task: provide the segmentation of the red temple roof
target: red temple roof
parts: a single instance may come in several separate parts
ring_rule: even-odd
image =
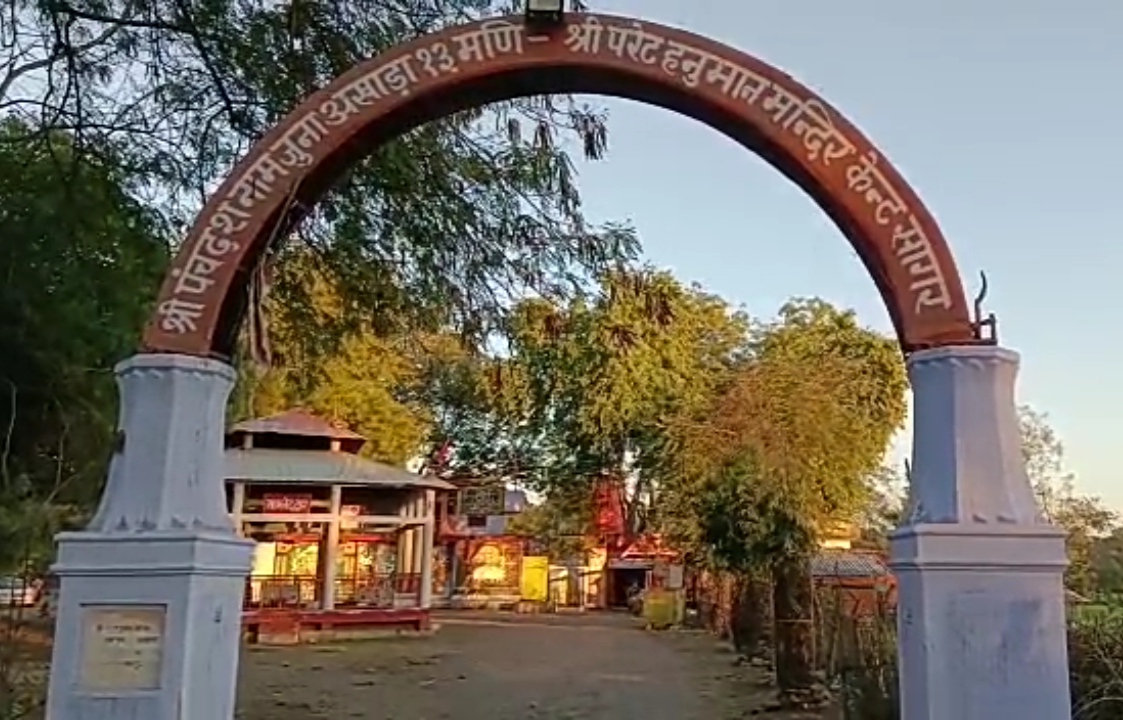
[[[344,440],[366,440],[363,436],[351,431],[341,424],[331,422],[306,411],[297,409],[283,412],[271,416],[244,421],[233,426],[231,432],[262,434],[266,433],[310,437],[321,437]]]
[[[333,422],[302,409],[293,409],[266,417],[247,420],[236,424],[229,431],[229,437],[252,436],[271,436],[275,438],[312,438],[327,441],[339,441],[342,451],[356,454],[366,441],[365,437],[350,430],[342,423]]]
[[[666,558],[677,558],[679,553],[665,545],[661,537],[657,535],[648,534],[642,536],[626,548],[619,556],[623,559],[643,559]]]

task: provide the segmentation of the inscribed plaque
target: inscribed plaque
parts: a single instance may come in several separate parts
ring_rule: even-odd
[[[83,606],[83,642],[80,669],[79,685],[85,690],[99,692],[158,690],[161,685],[166,606],[158,605],[138,606]]]

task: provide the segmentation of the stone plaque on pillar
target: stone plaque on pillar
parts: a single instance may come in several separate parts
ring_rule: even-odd
[[[79,669],[79,684],[83,690],[108,694],[125,692],[158,690],[162,683],[164,643],[164,629],[167,610],[165,605],[137,606],[109,606],[87,605],[82,607],[82,648]]]

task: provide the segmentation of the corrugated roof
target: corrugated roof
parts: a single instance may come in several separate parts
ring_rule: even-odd
[[[291,410],[270,416],[244,421],[233,426],[230,431],[257,434],[266,433],[312,437],[321,437],[344,440],[358,440],[365,441],[364,437],[343,427],[337,427],[327,420],[303,410]]]
[[[814,577],[856,578],[885,577],[891,574],[889,569],[881,558],[875,554],[844,551],[834,551],[829,550],[820,552],[812,558],[811,571]]]
[[[346,453],[326,451],[258,448],[247,449],[233,448],[225,450],[225,478],[230,479],[275,483],[301,483],[346,484],[395,488],[423,488],[445,490],[455,489],[453,485],[437,478],[418,475],[407,470]]]

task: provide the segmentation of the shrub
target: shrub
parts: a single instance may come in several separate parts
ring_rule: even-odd
[[[1074,720],[1117,720],[1123,716],[1123,609],[1116,609],[1105,612],[1090,612],[1079,608],[1070,619],[1068,637]]]

